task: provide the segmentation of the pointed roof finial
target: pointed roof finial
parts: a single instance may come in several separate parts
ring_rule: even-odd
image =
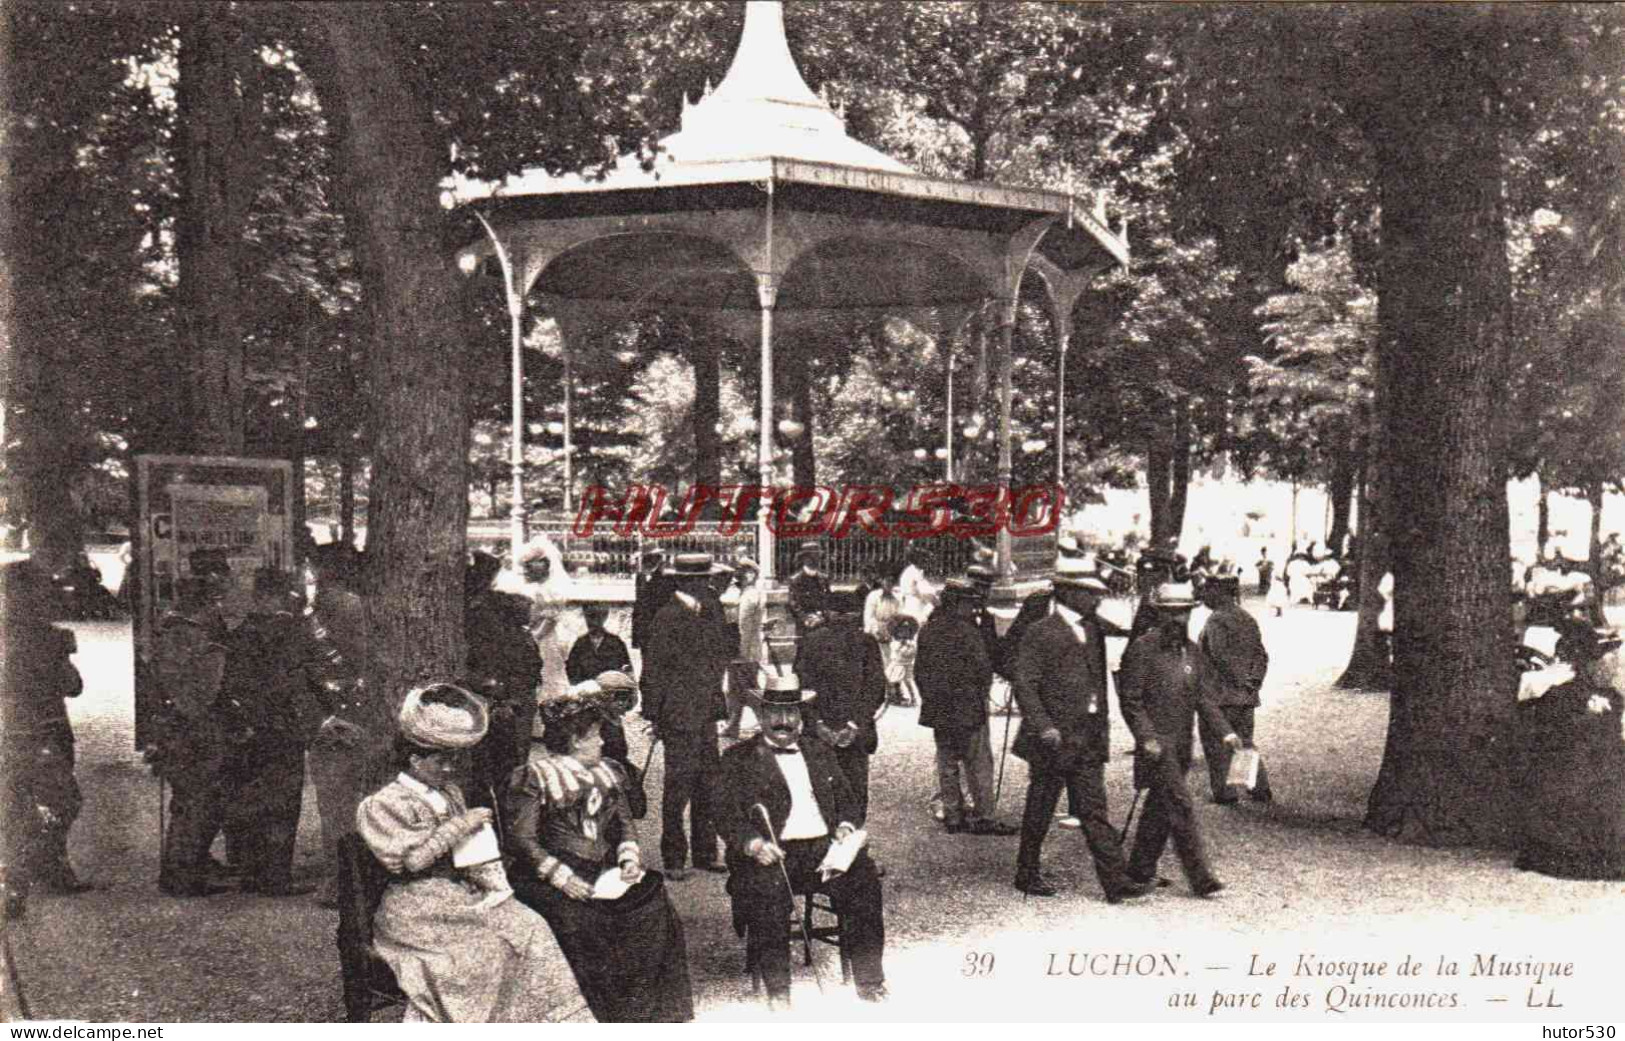
[[[708,80],[705,94],[694,106],[684,109],[680,132],[663,140],[663,148],[683,162],[719,161],[729,157],[772,155],[909,173],[908,166],[847,136],[843,118],[830,107],[826,83],[821,96],[809,87],[797,67],[786,37],[781,0],[748,0],[739,44],[727,72],[713,90]]]

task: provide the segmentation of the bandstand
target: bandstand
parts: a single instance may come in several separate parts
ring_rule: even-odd
[[[459,252],[464,270],[507,267],[517,330],[518,302],[536,289],[564,336],[566,357],[588,328],[650,311],[701,311],[733,333],[760,336],[761,390],[757,463],[762,486],[774,485],[774,367],[775,336],[786,342],[799,324],[833,312],[870,312],[902,317],[932,337],[952,336],[971,315],[990,305],[997,316],[998,484],[1011,482],[1011,345],[1021,279],[1030,269],[1041,277],[1060,348],[1057,379],[1062,385],[1074,306],[1096,273],[1129,258],[1125,236],[1108,228],[1099,196],[1081,206],[1077,194],[926,177],[848,135],[842,117],[806,85],[790,53],[779,0],[749,0],[739,45],[724,79],[694,104],[685,99],[680,130],[662,140],[652,170],[629,157],[600,181],[528,171],[497,185],[457,185],[456,202],[476,207],[491,234]],[[774,580],[773,535],[763,514],[756,532],[764,583]],[[1014,579],[1011,537],[1000,532],[996,562],[1004,587]],[[1064,417],[1057,416],[1056,452],[1064,456]]]

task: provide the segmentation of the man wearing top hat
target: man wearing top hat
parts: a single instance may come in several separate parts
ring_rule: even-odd
[[[1129,859],[1129,875],[1138,883],[1157,883],[1157,864],[1171,836],[1192,893],[1207,897],[1225,888],[1212,871],[1186,782],[1192,751],[1192,728],[1198,714],[1222,737],[1222,743],[1233,752],[1241,747],[1241,741],[1213,698],[1219,682],[1210,661],[1187,635],[1189,616],[1196,603],[1189,583],[1165,583],[1157,587],[1146,605],[1156,613],[1156,627],[1131,644],[1124,656],[1119,677],[1119,697],[1124,718],[1136,739],[1135,787],[1150,789]]]
[[[788,607],[798,626],[798,631],[804,633],[821,622],[823,613],[830,608],[831,590],[828,578],[820,570],[823,557],[822,547],[815,540],[802,542],[797,552],[798,571],[788,580]]]
[[[881,883],[867,851],[860,851],[847,870],[820,884],[818,868],[831,845],[865,824],[854,794],[830,747],[803,727],[801,685],[797,676],[769,675],[756,707],[763,725],[758,734],[731,747],[723,756],[715,784],[719,828],[726,843],[735,929],[746,937],[748,965],[764,982],[770,1009],[788,1008],[790,994],[789,937],[792,895],[816,888],[829,893],[841,922],[843,952],[849,957],[859,998],[877,1003],[887,997],[883,967],[884,921]]]
[[[1200,597],[1211,613],[1202,628],[1197,642],[1212,666],[1217,686],[1215,701],[1246,749],[1253,747],[1254,717],[1269,662],[1257,621],[1239,605],[1240,580],[1237,575],[1209,577],[1202,585]],[[1208,767],[1213,801],[1231,806],[1238,801],[1239,792],[1226,784],[1232,754],[1219,733],[1203,718],[1199,720],[1199,734]],[[1273,800],[1267,774],[1262,764],[1251,797],[1259,803]]]
[[[1107,901],[1113,903],[1144,895],[1150,886],[1128,878],[1120,841],[1108,818],[1103,769],[1109,757],[1109,725],[1104,635],[1095,613],[1108,588],[1086,561],[1064,556],[1057,564],[1052,580],[1055,610],[1028,629],[1017,653],[1013,684],[1024,719],[1011,750],[1029,763],[1030,771],[1015,878],[1016,889],[1033,896],[1053,896],[1058,890],[1039,871],[1041,849],[1061,788],[1066,787],[1074,816],[1079,820]]]
[[[716,723],[722,716],[722,680],[732,655],[720,605],[711,593],[712,576],[719,572],[709,553],[678,553],[662,577],[673,584],[673,591],[652,618],[643,663],[644,716],[655,725],[657,737],[664,745],[661,854],[667,877],[677,882],[688,877],[687,862],[691,852],[695,869],[720,872],[710,792],[705,782],[718,760]],[[684,835],[683,809],[690,808],[690,834]]]

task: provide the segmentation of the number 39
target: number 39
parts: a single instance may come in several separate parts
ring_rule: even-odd
[[[966,953],[961,972],[964,977],[969,978],[988,976],[992,974],[995,964],[995,956],[993,952],[979,953],[972,951]]]

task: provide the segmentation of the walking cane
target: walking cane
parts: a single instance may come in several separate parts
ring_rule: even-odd
[[[1128,841],[1129,832],[1138,804],[1145,789],[1136,788],[1130,810],[1119,835],[1119,843]]]
[[[1004,714],[1005,718],[995,793],[994,806],[983,816],[992,817],[997,809],[1002,791],[1002,781],[1008,749],[1010,725],[1013,714],[1013,685],[1008,690],[1004,707]]]
[[[794,891],[790,881],[782,850],[778,863],[781,870],[781,875],[791,899],[792,915],[794,915]],[[768,837],[773,834],[772,822],[764,805],[756,802],[752,808],[759,813],[766,827]],[[805,919],[799,916],[795,916],[800,928],[805,951],[810,952],[812,946]],[[809,958],[813,971],[816,983],[821,994],[825,992],[821,973],[818,967],[816,959]]]

